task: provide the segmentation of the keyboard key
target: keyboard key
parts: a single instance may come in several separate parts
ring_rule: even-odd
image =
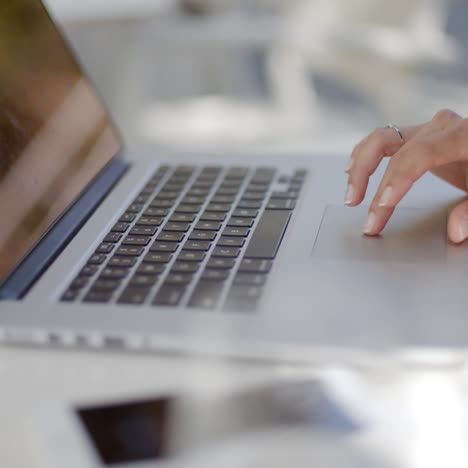
[[[169,184],[186,184],[190,177],[189,176],[181,175],[174,175],[170,177],[168,181]]]
[[[122,245],[139,246],[144,246],[148,245],[152,237],[148,236],[141,236],[127,235],[122,242]]]
[[[178,191],[162,191],[158,193],[157,198],[157,199],[164,200],[173,200],[175,199],[179,196],[180,192]]]
[[[105,303],[109,302],[112,296],[113,292],[114,291],[102,291],[90,290],[86,295],[84,299],[84,302]]]
[[[195,220],[196,216],[197,215],[185,213],[175,213],[170,217],[169,221],[172,222],[176,222],[191,223]]]
[[[217,233],[212,231],[192,231],[192,232],[189,237],[189,240],[213,241],[216,237]]]
[[[89,281],[89,277],[88,276],[84,276],[82,277],[78,277],[72,281],[72,282],[69,287],[69,289],[74,290],[78,290],[83,288],[87,285]]]
[[[151,288],[158,280],[159,276],[157,275],[151,275],[135,274],[131,279],[129,283],[129,286],[138,287],[146,287]]]
[[[158,275],[162,273],[165,269],[166,264],[160,263],[143,263],[137,268],[136,273],[142,275]]]
[[[275,200],[273,201],[282,200],[297,200],[299,193],[294,191],[275,191],[271,193],[271,197],[270,200]]]
[[[172,258],[172,254],[168,253],[158,252],[150,252],[144,257],[143,262],[148,263],[160,263],[164,264],[168,263],[171,259]]]
[[[217,175],[224,169],[220,166],[207,166],[203,168],[201,172],[203,174]]]
[[[235,260],[231,258],[210,258],[210,259],[207,264],[207,268],[214,269],[228,270],[233,268],[235,264]]]
[[[151,288],[147,287],[139,287],[128,285],[124,290],[119,298],[117,302],[120,304],[128,304],[139,305],[143,303],[148,295]]]
[[[153,301],[153,305],[170,306],[177,306],[181,300],[185,291],[185,285],[164,284],[159,290],[156,296]]]
[[[142,247],[132,246],[123,246],[123,245],[119,247],[115,253],[115,255],[124,256],[131,256],[135,257],[141,255],[144,249]]]
[[[150,198],[149,195],[140,193],[134,200],[133,203],[138,204],[145,204],[149,199]]]
[[[211,221],[199,221],[195,226],[194,230],[214,231],[219,231],[222,225],[222,223],[221,222]]]
[[[156,227],[160,226],[163,220],[163,218],[158,216],[149,216],[143,215],[137,220],[136,224],[140,226],[152,226]]]
[[[215,308],[218,303],[223,290],[222,284],[217,282],[209,281],[200,281],[195,288],[189,301],[188,305],[191,307],[195,307],[207,309],[211,309]]]
[[[231,204],[235,202],[236,196],[234,195],[220,195],[214,194],[216,195],[212,197],[210,201],[211,203],[220,204]]]
[[[111,252],[115,246],[113,244],[109,243],[103,243],[99,245],[95,252],[99,254],[106,254]]]
[[[130,225],[127,223],[119,222],[115,224],[111,230],[112,232],[123,233],[127,231]]]
[[[260,297],[263,291],[261,287],[256,286],[244,285],[235,285],[230,289],[229,294],[230,298],[238,298],[242,299],[247,298],[255,298],[255,299]]]
[[[132,213],[125,213],[120,217],[119,221],[123,223],[130,223],[134,221],[136,217],[136,215]]]
[[[237,205],[238,210],[239,209],[260,209],[262,205],[262,201],[257,201],[247,200],[241,199]]]
[[[120,285],[122,281],[115,279],[113,279],[100,278],[94,282],[92,288],[93,290],[100,291],[113,291],[117,289]]]
[[[203,261],[206,256],[207,255],[203,252],[199,251],[194,251],[182,250],[182,252],[178,255],[177,260],[178,261],[191,262],[199,262]]]
[[[181,204],[175,209],[176,213],[182,213],[195,214],[199,212],[201,208],[201,205],[185,205]]]
[[[238,273],[234,279],[234,284],[239,285],[245,285],[262,286],[266,283],[267,275],[263,274]]]
[[[93,276],[98,270],[98,266],[96,265],[88,264],[83,267],[79,274],[79,276]]]
[[[87,263],[93,265],[99,265],[103,263],[105,261],[106,257],[105,255],[101,254],[93,254],[90,258]]]
[[[151,196],[155,190],[157,184],[147,184],[140,193],[140,195],[144,195]]]
[[[111,267],[106,267],[101,273],[100,278],[113,279],[121,279],[127,276],[129,270],[127,268]]]
[[[188,231],[190,227],[190,224],[188,223],[174,222],[170,222],[170,221],[165,224],[163,228],[165,231],[180,232],[184,233]]]
[[[265,177],[273,178],[276,173],[276,169],[272,167],[268,167],[264,166],[266,167],[259,167],[255,170],[254,177],[260,176]]]
[[[171,269],[171,273],[187,273],[192,274],[199,270],[199,264],[195,262],[184,262],[176,261],[173,265]]]
[[[239,311],[253,311],[256,309],[262,293],[262,288],[256,286],[244,285],[233,285],[230,290],[226,299],[225,308],[227,309]]]
[[[241,237],[232,237],[222,236],[218,241],[216,245],[216,246],[223,247],[241,247],[245,244],[245,239]]]
[[[264,192],[245,192],[242,196],[242,197],[244,200],[255,201],[263,201],[266,195],[266,193]]]
[[[212,253],[212,257],[237,258],[240,252],[240,248],[222,247],[215,247],[215,248]]]
[[[192,281],[193,275],[189,274],[171,273],[166,277],[165,283],[168,284],[182,284],[186,285],[190,283]]]
[[[129,213],[138,213],[142,210],[144,205],[140,203],[133,203],[127,208],[126,212]]]
[[[223,236],[242,237],[246,237],[250,234],[250,229],[241,227],[233,227],[227,226],[222,233]]]
[[[195,167],[194,166],[186,165],[180,165],[179,167],[178,165],[174,172],[175,175],[180,175],[191,176],[193,173],[195,169]]]
[[[196,251],[202,251],[204,252],[209,250],[212,244],[208,241],[197,241],[187,240],[183,246],[184,251],[185,250]]]
[[[79,291],[77,290],[68,290],[62,295],[61,300],[61,301],[70,302],[74,301],[78,296],[79,295]]]
[[[186,195],[189,196],[198,196],[206,198],[210,192],[211,191],[205,188],[191,188],[187,193]]]
[[[200,189],[205,190],[209,190],[213,187],[215,179],[213,178],[208,179],[210,180],[197,179],[194,183],[191,188],[192,190],[196,190]]]
[[[160,208],[158,209],[170,208],[174,205],[174,200],[161,199],[157,197],[155,197],[152,201],[150,205],[150,208]]]
[[[239,188],[229,187],[219,187],[217,191],[216,192],[216,196],[237,196],[238,192],[239,192]]]
[[[144,211],[143,215],[146,217],[163,217],[168,215],[169,211],[167,208],[161,208],[149,207]]]
[[[122,238],[122,234],[113,232],[112,232],[108,234],[107,234],[103,241],[103,242],[108,243],[117,243]]]
[[[200,205],[204,203],[205,201],[205,197],[197,196],[186,196],[181,200],[181,204],[188,205]]]
[[[248,218],[256,218],[258,214],[258,210],[250,209],[235,209],[233,213],[231,214],[235,217]]]
[[[173,253],[177,250],[178,246],[178,244],[177,243],[167,242],[162,242],[156,241],[150,246],[150,251],[155,252],[166,252]]]
[[[226,270],[205,269],[202,275],[201,280],[212,281],[220,281],[222,282],[227,280],[230,274],[231,273],[227,270]]]
[[[242,181],[232,180],[225,180],[218,188],[216,194],[214,195],[219,196],[236,196],[242,185]],[[225,191],[231,192],[232,194],[230,195],[225,193]]]
[[[115,256],[109,260],[108,265],[108,266],[129,268],[135,264],[136,262],[136,258],[134,257],[129,256],[125,257]]]
[[[228,170],[226,174],[226,178],[235,179],[242,179],[246,177],[248,175],[249,169],[248,167],[233,167],[229,169]]]
[[[249,218],[239,218],[231,217],[228,222],[227,225],[231,227],[250,227],[254,224],[254,220]]]
[[[246,192],[251,193],[259,193],[264,194],[269,190],[270,184],[254,184],[252,183],[248,185],[246,189]]]
[[[185,236],[181,233],[175,232],[163,231],[157,236],[157,241],[162,242],[181,242]]]
[[[205,221],[217,221],[221,222],[225,220],[226,216],[226,214],[225,213],[213,212],[208,212],[206,211],[201,215],[200,220]]]
[[[308,174],[308,170],[306,169],[298,169],[294,172],[293,177],[296,178],[305,178],[307,175]]]
[[[266,210],[262,215],[249,243],[245,254],[245,258],[271,259],[275,258],[291,217],[291,212],[282,210]]]
[[[171,183],[167,182],[162,188],[161,190],[164,191],[174,191],[180,194],[180,192],[184,189],[185,183]]]
[[[211,203],[206,207],[206,211],[217,212],[226,213],[230,211],[231,207],[231,205],[229,204],[225,204]]]
[[[238,271],[242,273],[263,273],[261,274],[269,273],[272,267],[272,262],[267,260],[247,259],[243,259],[241,263]]]
[[[267,210],[292,210],[296,207],[296,202],[293,200],[280,200],[270,199],[267,205]]]
[[[153,226],[145,226],[137,225],[130,230],[130,234],[132,235],[136,235],[153,236],[157,231],[157,227]]]

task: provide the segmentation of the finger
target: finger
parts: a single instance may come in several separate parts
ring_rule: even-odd
[[[378,235],[387,223],[396,206],[420,177],[428,171],[459,159],[459,152],[456,148],[461,141],[455,141],[455,135],[459,134],[460,117],[455,114],[446,113],[444,117],[445,121],[441,121],[438,114],[429,125],[433,131],[427,131],[427,127],[421,133],[422,137],[405,146],[395,154],[389,163],[369,210],[369,215],[365,225],[364,232],[369,235]]]
[[[393,155],[422,128],[423,124],[419,126],[405,127],[400,130],[403,136],[403,142],[395,128],[380,128],[375,130],[354,149],[347,171],[349,173],[348,184],[345,196],[345,205],[350,206],[355,206],[361,203],[365,196],[370,176],[374,173],[384,157]]]
[[[447,229],[448,236],[451,241],[457,244],[461,243],[468,238],[468,200],[465,200],[453,209],[449,216],[448,222]]]
[[[410,189],[415,182],[426,172],[431,169],[433,162],[433,152],[429,148],[421,145],[416,149],[411,145],[408,152],[404,149],[392,158],[388,165],[385,173],[378,189],[369,209],[369,216],[364,229],[364,233],[368,235],[376,235],[380,233],[387,223],[396,206]],[[373,223],[369,222],[372,217]]]

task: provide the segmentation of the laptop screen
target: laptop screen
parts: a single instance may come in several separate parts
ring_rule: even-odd
[[[0,5],[0,283],[77,197],[89,183],[120,149],[119,137],[89,82],[83,74],[40,0],[1,0]]]

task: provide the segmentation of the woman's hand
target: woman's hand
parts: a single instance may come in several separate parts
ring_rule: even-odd
[[[364,233],[371,236],[378,235],[384,228],[396,206],[411,187],[422,175],[429,171],[464,191],[468,191],[468,120],[449,110],[443,110],[438,112],[430,122],[417,126],[401,128],[403,142],[394,128],[377,129],[355,147],[346,171],[349,175],[348,187],[345,197],[345,205],[355,206],[361,203],[364,198],[367,189],[369,178],[375,171],[385,156],[391,157],[390,161],[369,209],[368,217],[364,227]],[[452,210],[448,223],[448,236],[453,243],[460,243],[468,238],[468,200],[461,203]]]

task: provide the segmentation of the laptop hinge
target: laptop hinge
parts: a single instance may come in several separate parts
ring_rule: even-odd
[[[0,299],[16,300],[22,298],[67,245],[119,180],[129,167],[129,163],[117,157],[106,165],[89,185],[78,199],[59,219],[48,231],[30,252],[0,286]]]

